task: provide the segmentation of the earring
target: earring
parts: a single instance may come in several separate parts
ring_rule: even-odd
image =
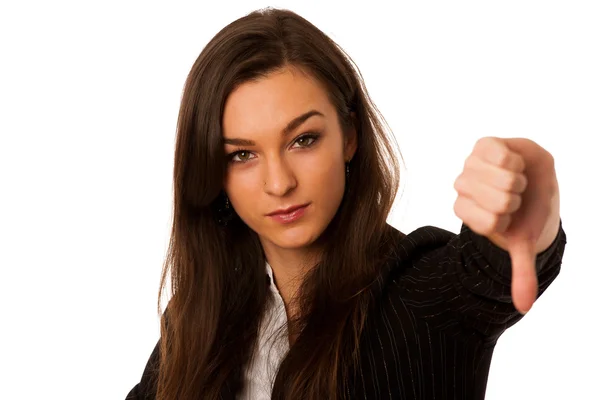
[[[346,180],[348,180],[349,179],[350,169],[349,163],[350,162],[346,163]]]
[[[217,219],[219,224],[223,226],[227,226],[229,222],[233,219],[234,213],[229,203],[229,199],[227,195],[223,193],[224,201],[224,205],[222,202],[221,206],[217,206]]]

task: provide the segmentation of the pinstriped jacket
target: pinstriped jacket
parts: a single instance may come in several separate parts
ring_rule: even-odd
[[[355,399],[426,399],[449,400],[453,399],[484,400],[488,375],[494,347],[501,334],[523,317],[514,307],[511,300],[511,263],[509,254],[463,224],[458,235],[434,226],[424,226],[407,235],[395,230],[400,237],[397,259],[383,268],[374,289],[377,301],[373,313],[369,315],[361,340],[361,355],[359,367],[349,385],[349,397]],[[540,297],[559,274],[567,238],[561,221],[559,233],[549,248],[537,255],[536,262]],[[154,373],[158,358],[158,346],[152,353],[140,381],[129,392],[127,400],[154,400]],[[225,384],[221,395],[222,399],[235,399],[235,387]]]

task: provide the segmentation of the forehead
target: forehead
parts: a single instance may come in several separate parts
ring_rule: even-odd
[[[281,131],[290,120],[312,109],[318,110],[327,117],[331,117],[335,112],[323,87],[317,80],[297,69],[285,68],[257,81],[243,83],[230,94],[225,104],[223,119],[223,136],[228,137],[248,137],[260,132],[268,133]]]

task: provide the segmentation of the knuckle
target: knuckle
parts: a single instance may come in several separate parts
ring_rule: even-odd
[[[506,150],[499,150],[498,159],[500,166],[505,167],[509,165],[511,156],[510,152]]]
[[[517,189],[518,187],[518,177],[516,174],[512,173],[507,173],[506,178],[506,183],[503,187],[507,190],[513,191]]]
[[[465,213],[464,200],[460,195],[455,201],[453,208],[455,214],[460,218],[464,220],[469,216]]]
[[[498,139],[492,136],[485,136],[478,139],[484,144],[493,142],[497,140]]]
[[[516,174],[509,171],[506,175],[506,183],[504,187],[507,190],[514,191],[518,189],[519,187],[519,175]]]
[[[519,195],[513,195],[513,208],[509,211],[513,212],[518,210],[519,209],[520,209],[522,202],[522,197]]]
[[[459,199],[458,197],[454,203],[453,207],[454,213],[458,215],[460,214],[460,210]]]
[[[510,213],[516,211],[520,206],[521,201],[521,197],[512,193],[507,193],[501,197],[501,199],[499,207],[498,212],[503,213]]]
[[[502,187],[508,191],[521,193],[525,189],[527,181],[525,175],[521,173],[515,173],[509,172],[505,175],[504,181],[505,181]]]
[[[499,216],[496,214],[489,214],[489,215],[486,222],[485,223],[485,230],[488,234],[493,232],[496,231],[499,221]]]
[[[465,186],[465,180],[464,175],[460,174],[457,178],[454,183],[454,189],[458,192],[460,192],[464,190]]]
[[[465,161],[463,166],[464,168],[464,170],[473,170],[477,169],[479,162],[475,155],[470,155]]]
[[[528,179],[526,175],[522,174],[521,175],[521,191],[525,190],[528,184]]]
[[[523,174],[519,174],[517,177],[517,182],[516,186],[515,191],[519,193],[523,192],[527,187],[528,183],[527,177]]]
[[[506,193],[505,193],[500,196],[499,197],[499,203],[498,208],[496,211],[501,213],[510,211],[512,201],[511,196],[510,194]]]
[[[485,148],[489,142],[490,138],[491,137],[481,137],[475,142],[474,149]]]

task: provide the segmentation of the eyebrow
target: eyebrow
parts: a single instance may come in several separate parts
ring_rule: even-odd
[[[314,109],[306,112],[290,121],[287,125],[282,131],[282,135],[285,136],[287,135],[296,129],[308,119],[313,116],[319,116],[324,117],[324,114]],[[241,146],[254,146],[255,142],[251,140],[246,139],[234,138],[225,138],[223,143],[227,144]]]

